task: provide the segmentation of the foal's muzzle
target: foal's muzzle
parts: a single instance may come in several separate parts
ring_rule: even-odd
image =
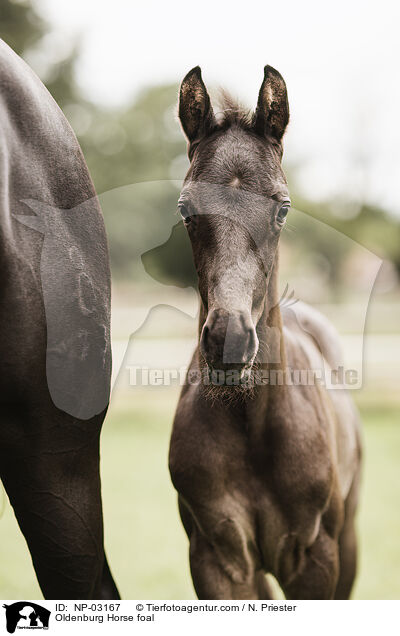
[[[258,340],[252,319],[249,313],[240,311],[229,311],[222,309],[214,309],[209,314],[202,330],[200,342],[201,351],[210,368],[222,370],[240,370],[252,365],[258,349]]]

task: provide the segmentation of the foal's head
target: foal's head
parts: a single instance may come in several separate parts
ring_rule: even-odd
[[[267,65],[260,91],[256,110],[253,115],[246,114],[228,99],[224,99],[223,110],[219,117],[215,117],[199,66],[192,69],[183,80],[180,91],[179,117],[188,141],[188,154],[191,162],[179,200],[178,206],[191,241],[195,264],[199,278],[199,288],[206,316],[201,335],[201,351],[210,368],[247,370],[251,367],[256,357],[259,345],[257,326],[267,307],[268,292],[280,234],[290,205],[287,183],[281,167],[282,149],[281,141],[289,119],[289,112],[285,82],[277,71]]]

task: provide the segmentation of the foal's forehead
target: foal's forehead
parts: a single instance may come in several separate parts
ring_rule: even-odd
[[[259,195],[284,199],[288,197],[287,183],[280,163],[281,157],[280,149],[268,141],[262,140],[252,133],[244,130],[238,126],[234,126],[225,131],[220,132],[200,144],[193,158],[192,164],[186,179],[186,189],[192,183],[201,182],[224,186],[240,191],[250,192]]]

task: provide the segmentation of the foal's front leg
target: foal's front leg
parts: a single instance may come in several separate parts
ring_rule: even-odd
[[[248,599],[273,599],[265,574],[260,570],[256,570],[253,566],[247,576],[242,577],[240,572],[236,571],[236,578],[232,572],[228,573],[222,564],[215,548],[196,530],[192,535],[190,541],[190,563],[193,582],[197,597],[201,600],[225,600]]]
[[[329,600],[333,598],[334,596],[339,574],[339,548],[338,541],[330,536],[322,526],[317,538],[311,547],[305,550],[300,568],[293,578],[287,582],[279,581],[287,599]]]
[[[249,553],[246,540],[239,525],[233,519],[226,517],[213,525],[201,530],[190,512],[180,499],[180,512],[182,520],[190,541],[190,563],[193,582],[198,598],[202,600],[269,599],[273,598],[264,572],[257,566],[254,556]]]

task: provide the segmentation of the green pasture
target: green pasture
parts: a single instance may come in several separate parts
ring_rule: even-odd
[[[167,466],[168,441],[177,394],[175,389],[150,390],[133,390],[129,398],[116,399],[105,424],[102,441],[102,467],[107,553],[123,598],[176,599],[195,598],[188,571],[187,542],[179,521],[174,490],[170,483]],[[360,565],[353,598],[364,599],[399,599],[400,595],[400,431],[397,406],[389,401],[379,402],[378,398],[361,403],[364,426],[365,448],[365,460],[362,503],[358,520],[360,543]],[[2,499],[3,512],[0,521],[0,599],[41,598],[25,543],[17,527],[11,508],[3,494]]]

